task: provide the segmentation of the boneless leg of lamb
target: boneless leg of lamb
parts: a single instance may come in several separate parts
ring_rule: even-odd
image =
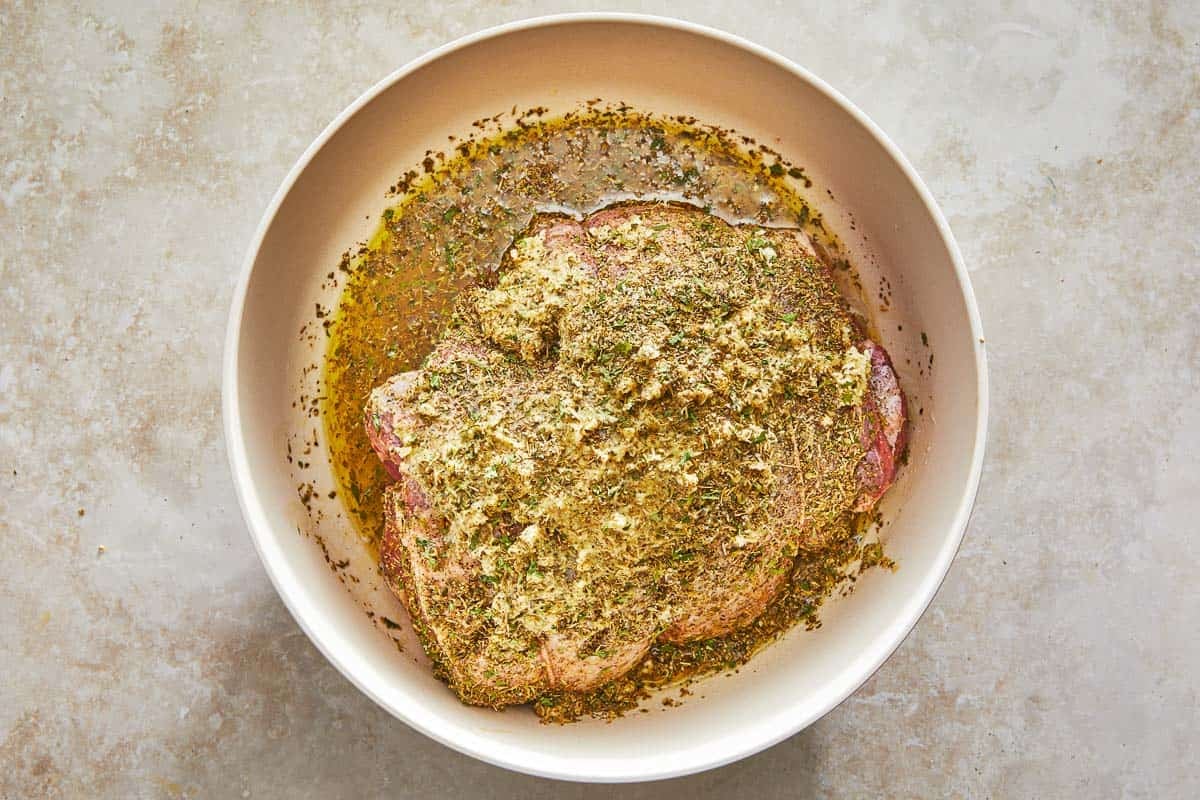
[[[625,674],[643,658],[655,640],[683,642],[726,634],[753,621],[778,594],[787,581],[792,561],[805,543],[804,480],[783,470],[777,492],[775,522],[752,547],[732,553],[726,544],[715,542],[689,588],[679,591],[667,619],[646,620],[644,625],[627,625],[603,647],[588,646],[567,625],[552,629],[531,643],[507,645],[472,612],[488,589],[481,565],[466,542],[457,540],[408,460],[414,435],[425,423],[413,399],[428,374],[450,366],[468,371],[492,357],[477,343],[450,338],[439,344],[423,368],[395,376],[373,392],[365,409],[370,443],[396,483],[387,489],[384,509],[386,523],[381,545],[382,570],[389,584],[408,609],[426,649],[452,687],[465,701],[495,707],[528,701],[550,690],[587,691]],[[905,445],[905,400],[888,355],[880,345],[865,339],[858,348],[869,357],[870,371],[861,406],[861,456],[857,472],[860,490],[852,510],[870,510],[894,481],[898,458]],[[635,216],[668,230],[660,239],[659,249],[669,257],[672,247],[697,246],[687,240],[685,221],[701,211],[643,204],[602,212],[581,224],[561,217],[539,217],[531,228],[548,251],[570,251],[570,265],[587,273],[619,267],[599,266],[588,239],[589,228],[618,226]],[[519,337],[503,344],[526,359],[545,358],[558,333],[554,317],[530,319]],[[812,249],[800,232],[771,231],[769,237],[782,256],[811,257]]]

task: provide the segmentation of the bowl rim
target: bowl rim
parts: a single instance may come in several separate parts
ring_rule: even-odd
[[[664,16],[618,12],[578,12],[531,17],[479,30],[433,49],[404,64],[366,90],[332,120],[297,159],[274,194],[257,227],[242,264],[232,296],[224,346],[222,370],[222,408],[226,449],[239,505],[263,567],[295,621],[321,653],[344,677],[386,711],[415,730],[454,750],[499,767],[540,777],[579,782],[638,782],[679,777],[726,765],[764,750],[796,734],[835,708],[865,683],[900,646],[924,614],[945,579],[969,524],[982,473],[989,408],[987,363],[982,326],[972,286],[959,249],[946,219],[920,176],[886,133],[869,117],[824,80],[784,56],[740,36],[697,23]],[[846,667],[858,671],[811,714],[793,720],[764,736],[740,738],[734,747],[715,756],[694,758],[695,749],[678,754],[662,767],[634,772],[613,769],[612,762],[583,763],[569,771],[549,765],[551,760],[509,758],[484,745],[488,740],[462,741],[460,726],[441,726],[435,714],[419,714],[416,706],[404,710],[385,700],[356,671],[343,652],[332,647],[304,616],[303,587],[282,573],[278,552],[268,537],[270,528],[249,467],[239,407],[238,354],[247,289],[263,243],[284,201],[303,171],[343,125],[376,97],[413,72],[449,54],[490,39],[530,29],[583,23],[623,23],[681,31],[737,48],[785,70],[816,89],[859,123],[881,146],[911,184],[935,224],[952,261],[974,339],[977,396],[976,427],[967,482],[954,514],[952,526],[919,590],[915,613],[896,621],[873,645],[873,657]]]

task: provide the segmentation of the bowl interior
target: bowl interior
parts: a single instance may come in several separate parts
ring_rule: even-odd
[[[969,287],[941,218],[909,172],[865,120],[817,81],[759,49],[679,23],[606,17],[560,19],[520,25],[446,49],[367,94],[307,154],[267,215],[234,306],[227,357],[226,408],[230,455],[247,520],[271,577],[300,623],[325,654],[368,695],[413,726],[458,749],[513,769],[568,779],[629,780],[670,776],[714,766],[757,751],[810,723],[854,690],[893,650],[930,600],[957,548],[977,483],[985,402],[982,344]],[[469,132],[471,121],[514,107],[546,106],[563,112],[595,96],[663,114],[686,114],[754,136],[804,166],[814,184],[808,195],[846,242],[869,298],[886,278],[891,292],[887,310],[870,309],[884,344],[893,356],[912,405],[910,462],[883,504],[883,540],[899,571],[872,570],[851,594],[827,604],[819,631],[794,630],[735,674],[705,680],[683,706],[664,710],[660,702],[609,724],[587,720],[566,728],[540,725],[526,708],[496,713],[464,706],[430,674],[400,605],[383,589],[376,570],[329,490],[333,488],[319,421],[295,406],[298,396],[316,390],[310,365],[322,363],[324,336],[297,336],[316,303],[332,308],[338,293],[325,280],[346,248],[370,236],[394,179],[420,162],[426,150],[445,149],[448,134]],[[304,471],[287,459],[289,447],[312,446]],[[297,486],[311,483],[316,493],[306,509]]]

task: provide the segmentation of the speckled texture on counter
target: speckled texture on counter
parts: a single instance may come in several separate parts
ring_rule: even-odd
[[[972,4],[767,2],[615,3],[616,8],[674,14],[741,33],[794,58],[845,92],[890,133],[929,183],[957,234],[978,296],[990,350],[993,419],[979,504],[961,552],[933,606],[892,659],[856,695],[811,728],[764,753],[714,773],[622,789],[562,784],[507,773],[457,754],[413,732],[365,699],[316,652],[274,594],[241,521],[223,451],[219,405],[220,353],[229,298],[246,245],[270,196],[309,140],[365,87],[420,52],[479,27],[577,5],[462,0],[345,6],[172,2],[152,4],[0,4],[0,652],[0,797],[680,797],[1194,797],[1200,794],[1200,583],[1200,5],[1189,2],[1088,6],[1056,0]]]

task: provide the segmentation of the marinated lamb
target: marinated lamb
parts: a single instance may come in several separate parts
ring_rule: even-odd
[[[590,692],[632,671],[657,642],[682,643],[726,635],[754,621],[786,586],[797,558],[821,548],[847,515],[870,510],[892,484],[905,443],[905,400],[888,354],[864,333],[805,234],[799,230],[730,224],[696,207],[664,203],[631,203],[605,209],[582,219],[539,214],[513,244],[493,282],[464,292],[442,337],[420,369],[397,374],[371,393],[365,412],[368,439],[395,482],[385,492],[381,565],[388,583],[408,609],[427,652],[452,689],[467,703],[496,707],[528,702],[550,692]]]

